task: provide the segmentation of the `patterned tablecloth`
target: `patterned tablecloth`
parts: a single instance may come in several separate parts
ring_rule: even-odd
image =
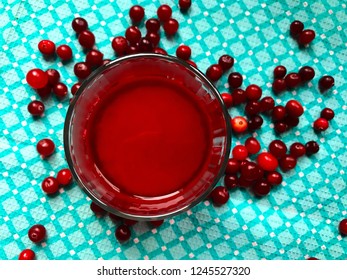
[[[337,0],[303,1],[295,0],[267,1],[248,0],[236,1],[195,0],[187,15],[180,12],[175,1],[144,0],[140,1],[42,0],[20,1],[2,0],[0,6],[0,77],[1,89],[0,110],[0,259],[16,259],[22,249],[31,248],[37,253],[37,259],[268,259],[304,259],[309,256],[325,259],[346,259],[347,238],[339,236],[338,222],[347,216],[347,190],[346,186],[347,148],[346,110],[347,28],[346,1]],[[27,113],[27,104],[38,97],[25,81],[25,74],[32,68],[58,68],[64,81],[70,88],[76,81],[73,71],[73,62],[64,64],[58,59],[44,60],[37,48],[38,41],[45,38],[51,39],[58,45],[65,43],[72,47],[75,62],[84,60],[85,56],[71,27],[72,18],[82,16],[88,20],[90,29],[96,36],[97,47],[105,54],[105,58],[115,58],[110,42],[115,35],[122,35],[129,24],[128,9],[137,2],[145,7],[147,19],[156,15],[156,8],[165,2],[173,7],[173,15],[180,23],[179,34],[169,41],[162,32],[161,46],[173,55],[180,42],[191,46],[193,53],[192,58],[203,72],[223,54],[227,53],[237,58],[233,69],[245,75],[244,86],[253,83],[262,86],[265,96],[273,96],[271,88],[273,66],[283,64],[291,72],[304,65],[312,65],[316,71],[316,77],[307,85],[274,97],[278,105],[294,98],[305,104],[305,113],[297,127],[279,137],[274,134],[270,121],[266,117],[263,127],[255,134],[265,148],[276,137],[288,143],[316,140],[320,145],[319,153],[309,158],[302,158],[295,169],[285,174],[283,184],[277,187],[266,197],[259,199],[244,189],[232,190],[230,202],[216,209],[209,201],[204,201],[189,211],[165,222],[160,228],[154,229],[147,223],[139,223],[132,227],[132,238],[121,246],[114,237],[115,225],[109,218],[97,218],[89,209],[90,201],[77,185],[62,189],[58,195],[49,198],[40,188],[41,181],[48,175],[55,175],[59,169],[66,167],[62,142],[64,118],[70,99],[59,100],[54,97],[47,100],[45,117],[35,120]],[[297,43],[288,35],[289,24],[296,19],[303,21],[306,27],[316,30],[317,37],[308,48],[299,49]],[[328,130],[320,135],[313,132],[312,123],[326,106],[335,110],[336,116]],[[35,149],[37,141],[46,137],[52,138],[58,147],[56,153],[47,160],[41,160]],[[28,227],[41,222],[47,229],[48,237],[44,243],[35,245],[27,238]],[[321,95],[317,88],[318,79],[325,73],[334,76],[336,84],[333,90]],[[227,74],[216,85],[221,92],[227,91]],[[233,137],[233,146],[245,140],[249,135]],[[243,114],[243,109],[232,108],[231,115]]]

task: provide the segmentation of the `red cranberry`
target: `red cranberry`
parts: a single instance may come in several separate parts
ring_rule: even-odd
[[[206,71],[206,76],[212,81],[216,81],[220,79],[223,73],[223,71],[222,67],[218,64],[212,64]]]
[[[53,92],[57,97],[61,98],[65,97],[68,93],[68,89],[66,85],[63,83],[60,82],[58,83],[57,84],[53,86]]]
[[[223,71],[226,71],[230,69],[234,64],[234,58],[229,55],[225,54],[226,55],[223,55],[219,58],[218,63],[218,64],[222,67]]]
[[[155,221],[151,221],[149,222],[153,225],[151,226],[157,227],[161,226],[164,222],[164,220],[157,220]]]
[[[247,115],[251,116],[258,115],[260,112],[261,107],[259,103],[256,101],[250,101],[246,104],[245,109],[245,113],[246,111]]]
[[[285,107],[284,107],[280,105],[276,106],[275,106],[272,112],[272,120],[275,121],[280,121],[284,119],[286,115],[286,111]]]
[[[276,171],[272,171],[267,174],[266,179],[271,185],[278,185],[282,183],[283,178],[281,174],[280,173]]]
[[[319,83],[319,88],[321,92],[323,92],[327,90],[328,90],[333,87],[335,82],[333,77],[331,76],[324,76],[320,78]]]
[[[127,219],[123,219],[125,225],[130,226],[134,225],[138,222],[135,220]]]
[[[48,84],[51,86],[53,86],[58,83],[60,79],[60,75],[58,71],[54,69],[49,69],[45,71],[47,73],[48,77]]]
[[[247,149],[249,154],[256,154],[260,151],[261,147],[259,142],[256,138],[252,137],[249,137],[245,142],[245,146]]]
[[[47,157],[53,154],[54,150],[55,150],[55,146],[54,142],[50,139],[46,138],[47,139],[43,139],[38,142],[36,147],[39,154],[43,157]]]
[[[255,182],[254,181],[246,180],[248,179],[243,176],[240,176],[238,179],[238,186],[244,188],[252,187],[253,186]]]
[[[54,42],[53,42],[49,40],[41,40],[38,45],[38,48],[41,53],[45,55],[54,55],[55,51],[55,46]]]
[[[160,28],[160,24],[159,20],[155,19],[156,18],[152,18],[147,20],[145,25],[148,32],[154,32],[154,33],[158,32]]]
[[[157,11],[157,15],[160,20],[164,22],[170,19],[172,14],[172,10],[171,7],[165,4],[159,7]]]
[[[145,13],[145,12],[144,8],[142,6],[138,5],[135,5],[131,7],[129,11],[129,16],[131,20],[135,23],[141,22],[144,17]]]
[[[64,168],[66,169],[61,169],[57,174],[57,179],[58,181],[61,186],[67,186],[71,183],[73,179],[72,174],[70,170],[71,169]]]
[[[297,118],[301,116],[303,114],[304,110],[302,106],[298,101],[294,100],[291,100],[287,102],[285,107],[287,114],[291,117]]]
[[[81,33],[81,32],[86,30],[88,29],[88,25],[87,21],[84,18],[78,17],[74,19],[73,18],[72,25],[71,23],[73,30],[77,33]]]
[[[240,169],[240,165],[237,159],[231,158],[230,160],[229,158],[226,168],[225,173],[231,175],[236,174]]]
[[[263,118],[259,115],[257,115],[250,117],[250,119],[248,121],[248,128],[250,131],[254,131],[258,129],[262,126],[263,122]]]
[[[236,72],[233,72],[229,74],[228,79],[229,86],[232,88],[238,88],[242,85],[243,79],[242,75],[240,73]]]
[[[326,108],[322,110],[320,115],[321,117],[322,118],[323,118],[329,121],[333,119],[335,115],[333,110],[329,108]]]
[[[287,155],[280,159],[279,164],[283,172],[288,171],[295,168],[297,162],[296,158],[290,155]]]
[[[253,186],[253,191],[256,196],[261,196],[259,197],[266,196],[271,190],[271,186],[269,182],[268,182],[264,179],[263,179],[259,181]]]
[[[250,162],[249,160],[245,159],[246,160],[241,160],[239,161],[240,167],[246,165]]]
[[[151,42],[146,38],[141,38],[139,44],[139,51],[142,52],[147,53],[152,52],[153,48],[153,46]]]
[[[274,156],[279,159],[285,156],[287,152],[287,147],[285,143],[283,141],[279,140],[274,140],[270,143],[269,148],[269,152]]]
[[[280,79],[284,78],[287,72],[287,70],[285,66],[280,65],[274,68],[274,78],[276,79]]]
[[[174,35],[177,31],[179,27],[179,24],[177,20],[171,18],[166,21],[165,22],[163,26],[165,33],[170,36]]]
[[[242,133],[246,131],[248,127],[248,123],[246,119],[244,117],[238,116],[236,117],[234,117],[231,121],[231,125],[234,132],[238,133]]]
[[[136,54],[140,52],[139,45],[139,43],[134,44],[136,45],[128,45],[126,48],[125,54],[129,55],[134,54]]]
[[[78,82],[74,84],[71,88],[71,94],[74,95],[76,94],[78,89],[80,88],[81,84],[82,83]]]
[[[259,154],[257,158],[257,161],[260,167],[261,168],[265,171],[275,171],[278,166],[278,161],[271,153],[265,152],[263,152]]]
[[[46,230],[44,226],[40,224],[36,224],[30,228],[28,232],[28,236],[31,241],[35,243],[37,243],[42,242],[46,235]]]
[[[262,95],[262,90],[259,86],[252,84],[246,88],[246,95],[248,100],[256,101],[260,99]]]
[[[294,157],[294,158],[298,158],[304,156],[306,153],[306,149],[304,145],[298,142],[294,142],[290,147],[290,155]]]
[[[157,47],[156,46],[153,50],[154,53],[158,54],[167,55],[167,53],[164,49]],[[195,66],[196,68],[196,65]]]
[[[85,30],[81,32],[78,37],[78,40],[81,46],[87,49],[91,49],[94,46],[95,42],[95,37],[93,33],[88,30]]]
[[[272,91],[273,89],[274,93],[278,93],[277,94],[282,92],[286,90],[287,87],[285,79],[275,79],[272,85]]]
[[[51,86],[48,84],[44,87],[39,89],[35,89],[35,90],[40,97],[41,99],[45,99],[51,94],[52,90]]]
[[[214,205],[220,206],[224,204],[226,204],[229,199],[229,193],[227,188],[222,186],[218,186],[212,191],[211,196],[212,200]]]
[[[72,59],[72,54],[73,56],[72,49],[67,45],[61,45],[57,47],[57,54],[60,59],[64,60],[68,60]]]
[[[282,121],[278,121],[274,123],[274,129],[276,133],[280,134],[286,132],[288,129],[288,124]]]
[[[237,145],[233,148],[232,153],[232,155],[234,159],[239,160],[245,160],[248,156],[248,151],[246,147],[242,145]]]
[[[302,82],[306,82],[310,81],[314,78],[315,74],[315,72],[313,68],[309,66],[303,66],[299,71],[299,73],[298,73],[300,77]]]
[[[290,26],[290,34],[295,38],[299,36],[302,32],[304,28],[304,24],[300,21],[296,20],[292,22]]]
[[[340,235],[345,235],[343,236],[347,235],[347,219],[344,219],[340,221],[339,226],[339,232],[342,234]]]
[[[146,35],[146,39],[148,39],[152,45],[152,46],[156,47],[159,43],[160,39],[160,37],[159,33],[150,32],[152,33],[147,33]]]
[[[237,187],[238,183],[238,177],[235,175],[226,175],[224,178],[224,183],[226,187],[230,190],[231,189],[235,189]]]
[[[44,104],[40,101],[34,100],[29,103],[27,108],[30,114],[34,116],[41,116],[44,112],[45,108]]]
[[[35,258],[35,252],[30,249],[26,249],[24,250],[20,253],[20,254],[18,258],[18,260],[34,260]]]
[[[191,6],[191,0],[179,0],[179,5],[180,9],[186,11],[184,10],[188,10]]]
[[[301,82],[301,79],[298,73],[290,73],[284,78],[286,85],[286,87],[290,89],[295,88],[299,86]]]
[[[44,179],[41,184],[41,187],[44,192],[49,195],[57,193],[59,189],[59,183],[57,179],[53,177],[48,177]]]
[[[119,225],[116,230],[115,235],[118,241],[123,242],[124,242],[130,239],[131,233],[129,227],[126,225]]]
[[[315,154],[319,151],[319,146],[317,142],[315,141],[310,141],[305,144],[306,151],[306,155],[309,156]]]
[[[328,120],[327,120],[323,118],[319,118],[314,122],[313,126],[316,131],[324,131],[328,129],[329,125],[329,124]]]
[[[262,98],[259,103],[260,103],[260,111],[263,112],[267,112],[273,110],[273,109],[275,106],[275,102],[273,98],[269,96]]]
[[[90,65],[92,67],[98,67],[102,65],[103,63],[103,53],[97,50],[92,50],[88,52],[86,56],[86,63]]]
[[[283,122],[289,126],[287,127],[296,127],[299,123],[299,118],[297,117],[293,117],[288,115],[284,118]]]
[[[121,56],[125,54],[127,47],[128,44],[126,38],[122,36],[116,36],[112,41],[112,47],[114,51],[115,51],[118,56]]]
[[[139,42],[141,38],[141,32],[138,27],[134,26],[131,26],[127,28],[125,33],[125,37],[129,42],[131,44],[135,44]]]
[[[176,50],[176,56],[184,60],[188,60],[190,58],[191,54],[191,49],[190,47],[185,45],[183,45],[179,46]]]
[[[45,87],[48,83],[48,77],[47,73],[39,69],[36,68],[29,71],[26,76],[26,80],[27,82],[32,88],[37,89]]]
[[[235,106],[246,102],[247,99],[245,91],[243,89],[237,88],[238,89],[234,89],[232,93],[233,101],[233,103]]]
[[[315,31],[314,31],[310,29],[306,29],[308,30],[303,30],[299,35],[298,39],[298,43],[301,45],[306,45],[310,43],[314,40],[315,36]]]
[[[91,73],[91,69],[89,65],[87,63],[83,62],[78,62],[80,63],[76,63],[74,67],[74,72],[76,76],[80,79],[84,79],[88,77]]]
[[[106,214],[106,211],[101,207],[95,203],[93,202],[91,202],[90,207],[90,208],[95,215],[102,216]]]
[[[231,108],[233,104],[233,99],[232,95],[231,95],[227,93],[222,93],[221,96],[225,105],[227,108]]]
[[[139,53],[139,45],[138,43],[134,45],[128,45],[126,49],[126,54],[134,54]]]
[[[256,181],[262,178],[264,174],[263,172],[256,163],[252,162],[249,162],[249,163],[242,166],[241,165],[240,172],[242,177],[249,181]]]

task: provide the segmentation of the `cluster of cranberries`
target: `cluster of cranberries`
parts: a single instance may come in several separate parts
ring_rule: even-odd
[[[314,30],[308,29],[304,29],[304,25],[301,21],[295,20],[297,21],[292,22],[290,26],[290,33],[293,38],[297,40],[298,44],[302,46],[306,45],[310,43],[314,40],[315,36],[316,35]]]
[[[329,125],[329,121],[333,119],[335,115],[334,111],[332,109],[328,108],[324,108],[321,112],[319,118],[315,120],[315,121],[313,124],[314,129],[318,132],[324,131],[328,129]]]
[[[72,174],[70,170],[66,168],[59,170],[56,177],[56,178],[52,176],[47,177],[42,181],[41,185],[42,189],[46,194],[51,195],[57,193],[59,189],[59,187],[65,187],[71,184],[71,183],[73,179]]]
[[[277,94],[282,92],[286,90],[291,90],[296,88],[301,85],[310,81],[315,77],[315,72],[313,68],[309,66],[305,66],[301,67],[298,73],[294,72],[287,74],[287,70],[285,66],[280,65],[274,68],[274,80],[272,86],[273,92]],[[330,76],[326,75],[321,77],[319,81],[319,89],[322,93],[326,91],[333,87],[334,83],[334,78]]]
[[[144,37],[137,26],[143,19],[145,15],[145,11],[144,8],[138,5],[133,6],[129,11],[129,15],[134,25],[127,28],[124,36],[116,36],[112,41],[112,47],[118,57],[128,54],[132,54],[141,52],[146,53],[152,52],[160,54],[167,54],[166,51],[159,47],[158,46],[160,39],[159,33],[161,25],[167,36],[172,36],[176,34],[179,27],[178,21],[172,17],[172,10],[170,6],[163,4],[157,10],[157,15],[158,19],[154,18],[148,19],[145,23],[147,33]]]
[[[218,64],[212,64],[206,71],[206,75],[210,80],[214,82],[219,80],[224,72],[230,69],[234,64],[234,58],[233,58],[229,55],[225,54],[220,57],[218,61]]]
[[[138,222],[137,221],[123,218],[111,213],[108,213],[102,208],[93,202],[90,205],[90,209],[99,217],[104,216],[108,214],[109,218],[114,222],[117,223],[121,223],[121,224],[117,226],[115,233],[116,238],[121,242],[125,242],[129,240],[131,236],[131,233],[130,226],[134,225]],[[151,225],[154,227],[158,227],[162,225],[164,221],[165,220],[158,220],[154,221],[150,221]]]
[[[36,68],[27,72],[26,79],[27,83],[33,88],[42,99],[46,99],[52,92],[59,98],[63,98],[67,95],[68,91],[67,87],[64,83],[60,82],[60,75],[58,71],[54,69],[49,69],[45,71],[40,69]],[[37,101],[36,103],[30,103],[28,106],[28,110],[32,115],[36,116],[40,116],[44,111],[44,107],[42,102]]]
[[[234,189],[238,186],[251,188],[254,194],[258,196],[264,196],[269,193],[273,186],[278,185],[282,182],[282,174],[277,170],[278,166],[284,172],[294,169],[297,163],[297,159],[305,155],[309,156],[318,152],[319,148],[318,144],[314,141],[309,141],[304,145],[298,142],[291,144],[288,154],[288,149],[284,142],[280,140],[273,140],[268,147],[268,152],[263,152],[259,153],[261,146],[258,140],[253,137],[249,137],[243,145],[236,145],[232,151],[232,156],[229,160],[226,168],[224,180],[225,187],[219,186],[212,191],[211,198],[215,205],[223,205],[228,201],[229,197],[228,189]],[[249,160],[249,157],[258,154],[256,158],[256,162]]]
[[[304,83],[311,81],[314,77],[315,76],[315,72],[313,68],[309,66],[304,66],[300,69],[298,73],[294,72],[290,73],[287,74],[287,70],[285,66],[280,65],[274,68],[274,81],[272,85],[272,90],[277,94],[287,90],[295,89],[296,88]]]

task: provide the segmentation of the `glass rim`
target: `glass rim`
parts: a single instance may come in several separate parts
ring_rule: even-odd
[[[133,54],[124,56],[111,61],[106,64],[99,67],[95,70],[84,80],[74,96],[70,104],[66,114],[63,131],[63,143],[66,160],[76,182],[79,186],[88,196],[95,203],[104,209],[108,212],[124,218],[140,221],[144,221],[166,219],[191,209],[205,199],[224,174],[229,157],[231,146],[231,138],[232,134],[231,129],[231,125],[228,120],[230,116],[219,92],[212,82],[198,69],[194,67],[185,61],[174,56],[151,53],[142,53],[138,54]],[[104,71],[124,61],[135,59],[138,58],[158,58],[176,63],[183,66],[200,78],[209,88],[214,96],[217,98],[225,120],[226,130],[226,147],[223,161],[220,166],[219,170],[213,181],[207,189],[198,197],[193,202],[183,206],[176,210],[165,214],[145,216],[147,215],[136,215],[123,212],[111,207],[95,196],[88,188],[77,173],[73,162],[70,150],[71,143],[70,136],[71,121],[75,111],[76,103],[88,85]]]

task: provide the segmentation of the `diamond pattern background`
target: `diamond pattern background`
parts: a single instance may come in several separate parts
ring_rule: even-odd
[[[252,0],[234,1],[193,0],[192,8],[185,15],[180,12],[175,1],[80,0],[52,1],[45,0],[9,1],[0,3],[0,46],[0,81],[2,93],[0,107],[0,259],[16,259],[21,250],[32,247],[39,259],[302,259],[310,256],[325,259],[346,259],[347,239],[338,234],[338,222],[347,216],[347,178],[346,174],[347,160],[346,72],[347,64],[347,19],[346,2],[337,0],[305,1],[256,1]],[[305,112],[298,127],[280,137],[288,144],[316,140],[320,145],[320,152],[310,158],[301,158],[296,169],[284,175],[284,183],[273,190],[269,196],[259,199],[243,189],[233,190],[229,204],[216,208],[206,200],[187,212],[167,221],[157,230],[146,223],[139,223],[132,227],[132,239],[126,244],[119,244],[114,237],[115,225],[109,218],[96,218],[89,208],[90,200],[76,185],[63,189],[53,198],[41,192],[40,183],[46,176],[54,174],[66,165],[62,144],[64,118],[69,102],[68,98],[61,100],[52,97],[45,102],[45,117],[35,120],[27,112],[27,104],[38,97],[25,82],[26,72],[32,68],[58,68],[64,81],[70,88],[76,81],[73,71],[73,63],[62,63],[58,59],[44,60],[37,49],[37,43],[44,38],[51,39],[58,45],[65,43],[72,47],[75,62],[84,60],[85,55],[78,43],[71,27],[72,18],[79,15],[87,19],[91,30],[96,36],[97,46],[107,58],[115,58],[109,42],[114,36],[121,35],[129,24],[128,10],[135,3],[144,5],[147,19],[154,16],[160,4],[167,3],[173,7],[173,15],[180,23],[179,34],[168,40],[162,32],[161,46],[173,55],[180,42],[191,46],[194,60],[202,71],[217,61],[220,55],[228,53],[237,59],[233,70],[243,73],[245,80],[244,85],[255,83],[263,88],[264,96],[271,95],[272,71],[275,65],[282,64],[291,72],[306,64],[316,69],[316,76],[312,82],[296,91],[286,92],[275,98],[277,104],[284,104],[294,97],[305,105]],[[316,30],[317,37],[308,48],[300,49],[288,33],[289,24],[296,19],[303,21],[306,27]],[[337,114],[330,127],[324,134],[315,134],[311,125],[324,107],[331,107]],[[48,160],[41,160],[35,150],[36,141],[48,136],[57,144],[57,152]],[[39,222],[47,227],[48,237],[44,243],[35,245],[27,238],[28,227]],[[263,128],[255,134],[265,148],[275,137],[269,119],[265,118]],[[334,76],[336,83],[334,89],[322,96],[317,89],[318,78],[325,74]],[[227,90],[227,74],[216,84],[221,93]],[[233,137],[233,146],[245,140],[249,135]],[[243,114],[239,108],[231,108],[230,115]]]

